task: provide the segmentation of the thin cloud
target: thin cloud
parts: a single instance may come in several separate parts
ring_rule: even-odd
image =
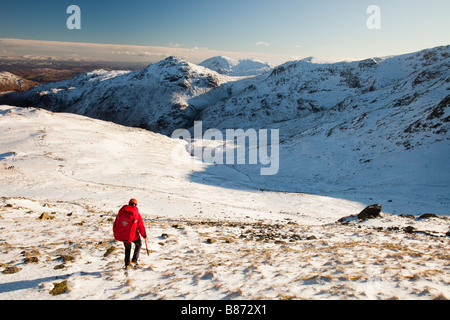
[[[254,44],[257,46],[268,46],[266,47],[270,46],[270,43],[261,41],[259,41]]]
[[[182,46],[182,44],[176,43],[174,43],[170,42],[169,47],[174,48],[181,48]]]
[[[176,43],[169,47],[141,46],[104,44],[80,43],[53,41],[31,40],[4,38],[0,38],[2,48],[0,51],[2,57],[24,57],[30,55],[42,57],[42,59],[53,58],[60,60],[70,59],[83,60],[91,60],[115,62],[140,62],[151,63],[159,61],[165,57],[174,55],[194,63],[199,63],[209,58],[216,56],[225,56],[235,59],[245,59],[250,58],[270,63],[276,65],[283,63],[291,59],[291,55],[285,54],[275,54],[255,52],[220,51],[204,47],[182,48]],[[262,42],[258,45],[268,46],[268,42]]]

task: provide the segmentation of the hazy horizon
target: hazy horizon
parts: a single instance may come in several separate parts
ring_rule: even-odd
[[[43,60],[50,59],[66,61],[76,61],[99,62],[149,64],[158,62],[170,56],[176,56],[192,63],[198,64],[212,57],[221,56],[237,60],[246,59],[252,59],[272,64],[276,66],[288,61],[298,60],[306,58],[311,56],[299,57],[291,57],[287,55],[279,55],[263,54],[256,52],[241,52],[221,51],[205,49],[192,49],[161,47],[86,43],[16,39],[0,38],[0,58],[7,59],[14,59]],[[432,48],[430,47],[424,48],[414,51],[407,51],[395,54],[389,54],[382,56],[370,56],[358,58],[336,59],[332,59],[320,57],[313,57],[326,62],[331,62],[362,60],[370,58],[381,57],[405,54]],[[436,47],[449,45],[443,44]]]

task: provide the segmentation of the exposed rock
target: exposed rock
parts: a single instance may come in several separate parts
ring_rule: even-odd
[[[50,291],[50,294],[54,296],[62,294],[68,291],[69,290],[68,285],[68,284],[67,280],[65,280],[60,283],[52,283],[54,284],[54,288]]]
[[[343,217],[338,220],[337,222],[341,223],[342,224],[347,224],[351,221],[353,221],[357,219],[357,216],[355,215],[351,215],[349,216]]]
[[[63,255],[73,256],[82,254],[81,253],[78,249],[75,248],[65,247],[63,248],[59,248],[52,252],[51,255],[57,256],[58,258],[62,258]]]
[[[380,217],[381,215],[382,206],[379,204],[374,204],[367,207],[358,214],[357,217],[361,220],[376,218]]]
[[[39,83],[38,82],[32,81],[15,74],[6,71],[0,72],[0,92],[6,92],[10,91],[15,92],[19,92],[28,90],[34,86],[35,86]]]
[[[49,213],[45,212],[41,214],[38,219],[41,220],[47,220],[56,218],[54,216],[50,216]]]
[[[342,224],[347,224],[352,221],[359,219],[359,220],[363,220],[381,217],[381,213],[382,207],[380,204],[374,204],[369,206],[364,209],[357,215],[352,215],[340,218],[337,222],[338,222]]]
[[[225,300],[229,300],[236,299],[242,296],[243,294],[242,290],[239,287],[238,289],[234,291],[229,293],[228,295],[224,297]]]
[[[435,214],[431,213],[425,213],[418,217],[418,219],[423,219],[428,218],[437,217]]]
[[[22,255],[28,258],[32,256],[39,256],[40,254],[40,252],[39,251],[35,249],[31,249],[30,251],[25,251],[25,250],[21,252],[21,256]]]
[[[13,274],[18,272],[22,269],[16,266],[8,266],[4,269],[3,274]]]
[[[25,258],[24,262],[27,263],[38,263],[39,261],[38,257],[34,256],[29,257]]]
[[[74,259],[76,258],[72,255],[61,255],[58,257],[64,261],[64,262],[68,262],[76,260]]]
[[[292,234],[290,237],[290,241],[302,240],[301,236],[297,234]]]

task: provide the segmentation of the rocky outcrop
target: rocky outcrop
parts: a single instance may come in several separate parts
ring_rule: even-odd
[[[379,204],[375,204],[371,205],[362,210],[357,216],[359,220],[371,219],[380,217],[381,215],[382,206]]]

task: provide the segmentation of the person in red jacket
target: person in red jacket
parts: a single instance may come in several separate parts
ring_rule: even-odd
[[[147,237],[146,230],[141,216],[137,207],[137,203],[136,199],[131,199],[128,205],[123,206],[119,211],[113,226],[113,230],[115,239],[124,243],[125,249],[125,269],[128,269],[130,265],[130,258],[132,243],[135,243],[135,248],[131,263],[137,266],[138,262],[139,254],[142,244],[140,236],[142,236],[145,240]]]

